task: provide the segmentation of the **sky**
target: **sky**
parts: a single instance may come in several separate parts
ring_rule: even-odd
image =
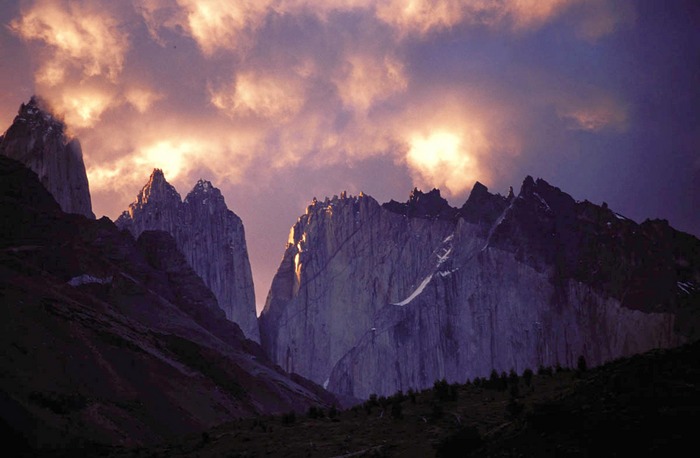
[[[259,311],[284,251],[290,228],[314,197],[366,193],[381,202],[407,199],[411,190],[439,188],[452,206],[462,206],[476,180],[504,195],[512,185],[517,193],[525,176],[541,177],[579,200],[608,204],[613,210],[636,221],[661,217],[680,230],[700,236],[700,1],[559,0],[121,0],[0,0],[0,132],[10,126],[20,104],[36,93],[46,99],[82,144],[95,215],[115,219],[132,202],[154,168],[161,168],[183,198],[202,177],[221,189],[228,205],[244,222]]]

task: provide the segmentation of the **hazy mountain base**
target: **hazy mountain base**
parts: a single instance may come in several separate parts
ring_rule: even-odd
[[[651,351],[645,354],[615,361],[591,370],[545,369],[531,377],[502,374],[492,380],[482,379],[462,385],[435,384],[434,388],[416,394],[404,393],[387,398],[376,398],[352,409],[336,413],[331,410],[311,409],[306,416],[290,415],[241,420],[155,448],[100,450],[108,455],[141,457],[152,456],[246,457],[269,456],[302,457],[367,456],[677,456],[694,447],[697,421],[700,415],[700,342],[673,349]]]

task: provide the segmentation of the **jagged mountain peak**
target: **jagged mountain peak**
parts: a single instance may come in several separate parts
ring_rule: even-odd
[[[187,195],[184,200],[185,203],[196,203],[221,206],[227,209],[224,198],[220,190],[214,186],[209,180],[199,179],[191,191]]]
[[[476,181],[469,195],[468,200],[480,199],[487,195],[490,195],[489,191],[487,186],[478,181]]]
[[[175,188],[167,182],[162,170],[154,169],[147,184],[143,187],[136,199],[115,223],[119,228],[129,230],[135,238],[146,230],[161,230],[171,234],[193,269],[198,273],[217,298],[228,319],[237,323],[251,340],[260,340],[255,311],[254,289],[245,239],[245,233],[241,219],[227,207],[221,192],[208,181],[200,179],[183,201]]]
[[[2,401],[12,407],[0,409],[4,436],[24,447],[31,446],[36,450],[20,450],[12,455],[27,456],[62,453],[58,448],[72,443],[91,456],[103,449],[95,444],[135,444],[154,443],[203,430],[214,425],[243,416],[293,410],[304,411],[311,405],[329,405],[335,401],[319,388],[297,377],[289,377],[267,360],[258,345],[244,339],[238,326],[226,320],[214,296],[188,264],[171,237],[162,231],[144,232],[137,240],[119,231],[106,217],[96,221],[64,214],[33,173],[16,161],[0,155],[0,227],[0,244],[2,248],[0,284],[3,299],[2,366]]]
[[[406,203],[392,201],[379,208],[345,206],[315,201],[294,225],[260,319],[263,348],[282,366],[321,382],[331,391],[364,398],[371,393],[389,394],[408,387],[430,386],[436,378],[461,379],[467,374],[483,376],[490,372],[559,363],[571,366],[581,354],[595,363],[655,346],[668,346],[696,333],[697,321],[674,313],[698,298],[700,240],[678,233],[663,222],[634,223],[604,206],[578,201],[542,178],[525,177],[517,198],[510,189],[506,196],[491,193],[483,183],[476,182],[466,203],[451,217],[430,217],[449,207],[436,189],[426,193],[415,189]]]
[[[62,118],[56,113],[47,100],[34,94],[27,103],[22,103],[13,122],[13,127],[17,129],[36,132],[40,133],[46,142],[47,136],[64,143],[69,142],[75,143],[78,149],[80,149],[79,140],[68,134],[66,125]]]
[[[209,180],[199,179],[195,185],[193,189],[193,193],[195,191],[207,193],[211,191],[212,189],[216,190],[216,189]]]
[[[165,178],[163,170],[159,168],[154,168],[151,174],[149,179],[149,183],[152,182],[161,182],[159,181],[168,182]]]
[[[300,217],[298,221],[305,220],[312,214],[333,216],[335,211],[351,206],[355,208],[362,203],[370,203],[375,205],[379,205],[374,198],[362,192],[355,196],[347,193],[347,191],[342,191],[339,196],[337,194],[330,197],[326,196],[323,201],[319,200],[313,196],[311,203],[306,207],[305,214]]]
[[[147,183],[141,190],[137,197],[137,201],[131,205],[142,205],[147,203],[150,201],[157,202],[180,203],[181,199],[180,195],[177,191],[166,179],[162,170],[157,168],[155,168],[150,176],[149,180]]]
[[[410,193],[408,201],[404,203],[400,203],[393,200],[382,205],[382,207],[392,212],[404,215],[404,216],[431,219],[444,219],[448,220],[453,219],[457,216],[457,209],[450,206],[446,199],[441,196],[439,189],[435,188],[428,192],[423,192],[416,187]]]
[[[509,199],[497,194],[490,193],[485,185],[477,181],[474,185],[468,199],[459,211],[459,216],[471,223],[477,223],[492,224],[502,213],[508,204]]]
[[[565,218],[575,214],[576,201],[568,194],[564,192],[559,188],[551,185],[545,180],[540,178],[534,179],[528,175],[523,182],[518,198],[529,202],[532,207],[537,209],[540,214],[558,215]]]
[[[56,116],[45,100],[37,96],[32,96],[28,102],[21,104],[13,123],[0,138],[0,154],[19,161],[32,170],[38,175],[41,182],[54,197],[65,212],[81,214],[89,218],[95,217],[92,211],[88,182],[82,155],[82,148],[77,138],[70,138],[66,133],[66,124]]]

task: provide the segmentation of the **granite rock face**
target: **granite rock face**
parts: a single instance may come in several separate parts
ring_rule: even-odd
[[[145,230],[160,230],[170,233],[176,241],[178,247],[194,270],[201,277],[217,298],[219,306],[224,310],[226,318],[237,323],[249,339],[259,342],[259,332],[255,309],[255,295],[243,224],[239,217],[229,210],[220,191],[207,181],[200,180],[183,201],[174,187],[167,182],[161,170],[155,169],[147,183],[137,196],[137,200],[117,219],[116,225],[122,229],[128,229],[136,238]]]
[[[279,365],[325,385],[330,391],[358,398],[429,386],[437,379],[462,382],[468,378],[488,376],[493,369],[499,372],[559,364],[573,367],[581,354],[592,365],[653,348],[673,346],[696,336],[700,303],[700,240],[672,229],[664,222],[648,221],[640,225],[604,207],[577,201],[544,181],[527,177],[517,197],[494,195],[478,182],[462,209],[446,209],[434,193],[415,191],[407,204],[390,203],[380,207],[371,197],[344,197],[312,203],[291,231],[289,242],[260,319],[263,348]],[[421,200],[432,204],[416,206]]]
[[[0,139],[0,153],[22,163],[37,174],[41,182],[53,196],[64,212],[83,215],[94,220],[87,177],[83,161],[81,145],[77,138],[69,138],[66,134],[66,125],[55,117],[40,98],[33,96],[27,104],[22,104],[12,124]]]
[[[427,259],[453,229],[450,221],[411,218],[385,210],[370,196],[348,197],[344,194],[322,202],[314,201],[291,230],[286,251],[278,272],[274,279],[260,320],[262,345],[271,357],[287,371],[299,373],[319,383],[327,383],[332,367],[373,325],[375,315],[385,304],[401,300],[423,268],[415,258]]]

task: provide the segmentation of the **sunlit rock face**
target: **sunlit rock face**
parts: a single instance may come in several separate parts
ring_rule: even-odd
[[[0,154],[4,155],[21,162],[37,174],[41,182],[53,196],[63,211],[82,215],[94,219],[87,177],[83,160],[81,147],[78,139],[67,137],[65,124],[55,117],[40,98],[33,96],[27,104],[22,104],[12,124],[0,139]]]
[[[249,339],[259,342],[259,333],[255,310],[255,295],[243,224],[239,217],[229,210],[220,191],[207,181],[200,180],[183,201],[174,187],[167,182],[161,170],[155,169],[134,203],[115,221],[118,227],[129,230],[136,238],[145,230],[162,230],[170,233],[192,267],[201,277],[214,294],[228,319],[237,323]]]
[[[342,195],[323,202],[313,202],[291,230],[287,248],[278,272],[274,279],[260,320],[262,345],[273,359],[287,371],[299,373],[322,384],[327,380],[334,365],[373,325],[375,314],[388,303],[401,300],[423,268],[415,259],[427,259],[451,231],[452,223],[419,218],[409,218],[385,210],[370,196],[348,197]]]
[[[578,202],[548,183],[527,177],[517,197],[494,195],[478,183],[461,209],[447,209],[434,191],[424,194],[416,190],[406,204],[391,203],[380,206],[371,197],[341,198],[312,203],[290,232],[289,242],[260,319],[263,349],[286,370],[297,372],[340,394],[363,398],[372,393],[387,395],[403,389],[427,387],[443,377],[452,382],[490,375],[491,370],[505,371],[553,365],[573,366],[582,354],[590,365],[654,348],[673,346],[697,335],[700,271],[700,240],[672,229],[664,221],[647,221],[640,225],[590,202]]]

